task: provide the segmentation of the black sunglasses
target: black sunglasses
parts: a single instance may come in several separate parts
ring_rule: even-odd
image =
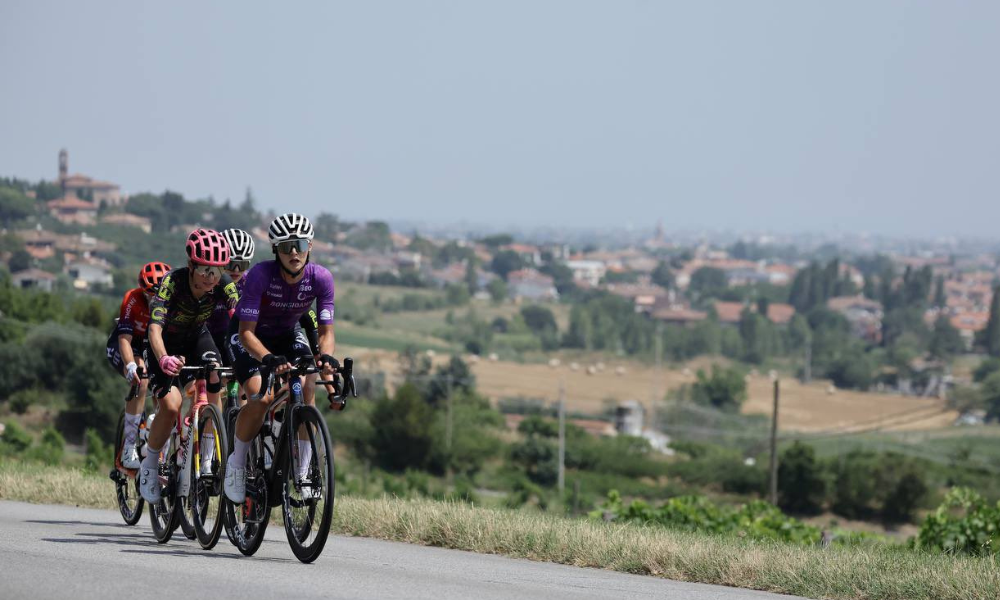
[[[245,271],[249,268],[250,264],[250,260],[236,259],[238,260],[231,260],[226,266],[226,271]]]
[[[293,249],[297,250],[299,253],[303,253],[307,251],[309,246],[309,240],[301,239],[294,240],[289,240],[280,242],[275,245],[279,253],[289,255]]]

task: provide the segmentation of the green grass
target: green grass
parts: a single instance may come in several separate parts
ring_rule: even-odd
[[[334,527],[336,533],[412,543],[670,578],[676,580],[716,584],[818,598],[861,600],[952,600],[996,597],[1000,584],[1000,559],[926,554],[892,546],[853,548],[805,548],[773,542],[755,542],[736,538],[671,531],[660,527],[597,522],[564,518],[538,512],[489,509],[458,503],[388,498],[368,499],[338,496]],[[63,467],[46,467],[0,459],[0,499],[116,509],[112,485],[103,473],[91,474]]]

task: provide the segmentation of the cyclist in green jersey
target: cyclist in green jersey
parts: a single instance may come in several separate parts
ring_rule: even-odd
[[[222,269],[229,261],[229,248],[222,235],[213,230],[197,229],[189,235],[185,249],[189,259],[187,267],[172,270],[161,282],[159,291],[152,301],[148,331],[147,363],[150,374],[150,386],[159,402],[158,414],[148,435],[148,453],[141,463],[139,489],[143,498],[152,504],[159,501],[158,461],[160,453],[177,418],[182,402],[180,389],[194,377],[189,373],[181,374],[181,366],[221,362],[221,356],[206,325],[218,302],[224,298],[228,299],[230,310],[234,310],[238,300],[237,288]],[[214,372],[207,385],[210,401],[218,407],[221,382]],[[206,438],[205,445],[211,448],[215,445]]]

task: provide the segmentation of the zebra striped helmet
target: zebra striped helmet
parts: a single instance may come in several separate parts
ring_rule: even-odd
[[[251,235],[246,231],[239,229],[227,229],[222,232],[230,248],[231,260],[252,260],[255,250],[255,244]]]
[[[295,213],[286,213],[279,216],[272,221],[268,230],[269,239],[271,244],[275,245],[283,241],[295,239],[301,239],[312,240],[314,236],[313,227],[308,218],[302,215]]]

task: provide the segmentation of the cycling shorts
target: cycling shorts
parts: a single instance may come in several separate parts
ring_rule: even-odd
[[[221,363],[221,355],[211,335],[205,327],[195,338],[176,342],[169,340],[164,340],[167,355],[181,356],[185,358],[185,366],[195,366],[211,362]],[[156,398],[161,398],[166,395],[170,388],[176,386],[182,389],[195,379],[194,373],[186,372],[174,377],[167,375],[163,373],[151,349],[147,347],[146,354],[146,361],[150,376],[150,386]]]
[[[313,355],[306,334],[301,329],[297,328],[287,335],[265,338],[259,338],[261,342],[270,353],[283,356],[293,363],[304,357],[312,359]],[[247,352],[239,341],[238,334],[230,339],[229,349],[239,383],[243,384],[250,378],[258,374],[263,365]]]
[[[106,356],[109,363],[115,371],[124,377],[126,364],[121,353],[117,335],[112,335],[108,341],[106,351]],[[143,358],[143,347],[144,343],[141,341],[139,345],[133,344],[132,349],[134,359],[138,364]]]

